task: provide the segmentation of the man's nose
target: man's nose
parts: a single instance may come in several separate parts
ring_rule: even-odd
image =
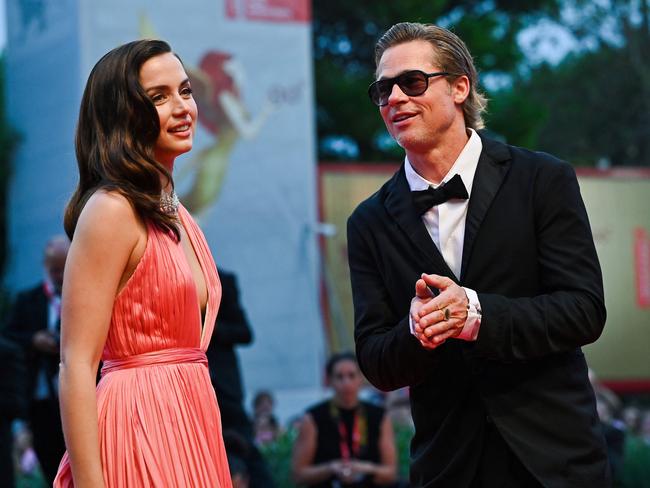
[[[389,105],[394,105],[394,104],[403,102],[409,98],[401,89],[397,83],[392,86],[390,94],[387,101]]]

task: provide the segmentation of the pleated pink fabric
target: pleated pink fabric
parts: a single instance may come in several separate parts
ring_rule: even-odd
[[[102,356],[102,377],[97,387],[100,449],[106,488],[171,487],[214,488],[231,488],[232,484],[222,439],[220,415],[214,391],[210,381],[205,352],[210,341],[221,297],[221,287],[215,265],[203,234],[186,210],[181,205],[179,214],[201,266],[208,288],[208,302],[203,324],[193,275],[180,243],[152,225],[148,225],[148,239],[144,254],[134,273],[116,298],[107,339]],[[67,452],[62,461],[53,487],[74,487]]]

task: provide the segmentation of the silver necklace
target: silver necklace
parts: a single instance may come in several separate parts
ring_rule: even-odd
[[[180,203],[179,199],[174,190],[169,193],[164,190],[162,190],[160,198],[160,210],[164,213],[170,215],[176,215],[178,212],[178,208]]]

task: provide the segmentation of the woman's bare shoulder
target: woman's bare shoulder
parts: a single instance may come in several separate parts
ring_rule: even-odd
[[[89,198],[80,215],[75,233],[75,237],[78,233],[96,239],[108,239],[115,244],[119,242],[135,244],[144,229],[144,225],[139,218],[129,200],[123,195],[118,192],[99,189]]]

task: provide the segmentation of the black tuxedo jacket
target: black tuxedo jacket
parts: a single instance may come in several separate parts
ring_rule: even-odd
[[[606,317],[601,274],[586,213],[573,167],[550,156],[510,146],[482,137],[483,147],[472,188],[466,220],[461,277],[454,276],[431,239],[412,202],[403,166],[380,190],[358,206],[348,221],[348,248],[355,313],[355,337],[357,354],[362,371],[375,386],[386,391],[409,385],[416,432],[411,445],[411,485],[418,487],[466,487],[472,482],[485,442],[485,422],[494,422],[505,441],[533,475],[546,487],[600,487],[609,485],[608,463],[581,346],[595,341],[601,333]],[[422,272],[444,275],[477,292],[482,310],[482,323],[476,343],[450,339],[433,351],[425,350],[409,332],[408,314],[416,282]]]
[[[206,352],[212,383],[215,389],[220,408],[224,429],[233,428],[249,432],[251,428],[250,423],[243,406],[244,395],[238,358],[235,349],[237,345],[250,344],[254,338],[245,313],[241,306],[239,298],[239,292],[235,275],[224,271],[220,269],[219,273],[222,289],[222,297],[217,320],[210,344]]]
[[[32,340],[35,333],[48,328],[48,300],[41,283],[33,288],[20,292],[17,296],[13,306],[10,311],[5,329],[5,336],[21,345],[25,353],[28,375],[28,393],[30,401],[34,392],[38,372],[41,368],[45,368],[49,378],[55,375],[58,370],[60,358],[58,354],[49,354],[38,351],[32,346]]]

